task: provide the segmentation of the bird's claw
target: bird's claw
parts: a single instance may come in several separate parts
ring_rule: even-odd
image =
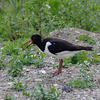
[[[52,74],[54,75],[58,75],[62,72],[61,71],[57,71]]]

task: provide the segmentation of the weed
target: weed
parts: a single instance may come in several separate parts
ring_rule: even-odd
[[[41,52],[39,58],[38,56],[33,54],[33,53],[30,52],[32,51],[28,52],[24,54],[18,55],[20,56],[19,59],[23,64],[29,66],[31,64],[33,64],[37,67],[43,67],[44,65],[43,58],[44,60],[45,55],[42,53]]]
[[[92,38],[88,36],[90,35],[80,35],[77,39],[81,41],[83,41],[90,44],[96,44],[96,41]]]
[[[1,9],[2,16],[0,16],[0,36],[4,38],[6,40],[14,40],[21,37],[28,37],[32,34],[36,33],[40,33],[40,30],[44,32],[41,33],[46,33],[41,35],[46,36],[47,36],[49,32],[50,32],[56,29],[61,29],[67,27],[75,27],[88,30],[89,31],[99,31],[100,23],[99,15],[100,7],[98,7],[98,4],[92,0],[87,0],[83,1],[77,0],[79,1],[67,0],[58,1],[60,0],[52,0],[54,1],[48,0],[38,1],[34,0],[34,2],[31,0],[27,1],[29,2],[23,0],[19,1],[10,0],[4,2],[2,1],[0,2],[2,11]],[[7,8],[9,9],[6,9]]]
[[[39,59],[34,60],[34,65],[37,67],[44,67],[44,63],[42,59],[39,58]]]
[[[6,80],[9,82],[10,81],[14,82],[16,80],[14,78],[10,78]]]
[[[14,77],[20,76],[23,70],[23,64],[22,63],[17,61],[18,62],[12,63],[10,65],[10,69],[8,70],[8,74],[10,74]]]
[[[90,64],[91,66],[91,62],[92,62],[90,58],[88,56],[88,52],[87,51],[84,51],[80,52],[71,57],[66,60],[65,58],[64,61],[64,66],[69,65],[67,66],[72,66],[74,64],[78,64],[78,65],[86,62]]]
[[[46,57],[46,54],[42,52],[40,52],[40,56],[42,60]]]
[[[3,54],[0,58],[0,70],[3,69],[8,66],[6,59],[6,56],[4,55]]]
[[[85,67],[87,66],[81,66],[80,72],[80,76],[79,74],[80,78],[74,80],[70,80],[69,85],[75,88],[83,88],[81,89],[86,88],[94,88],[95,85],[93,84],[94,80],[91,73],[88,71],[91,71],[87,68]]]
[[[21,50],[21,48],[19,48],[19,46],[14,43],[16,42],[13,42],[9,40],[10,41],[8,41],[4,43],[5,45],[2,50],[2,53],[8,55],[9,55],[13,54],[18,55],[18,54]]]
[[[72,66],[73,64],[84,65],[89,66],[93,64],[99,64],[100,60],[100,58],[97,54],[97,50],[95,50],[90,53],[86,52],[88,51],[83,51],[78,53],[71,57],[66,60],[65,58],[64,61],[64,67],[68,66]],[[89,58],[89,56],[90,56],[90,57]]]
[[[18,81],[13,84],[12,89],[19,91],[22,91],[26,89],[27,87],[27,83],[23,84],[19,81],[19,78]]]
[[[23,64],[24,65],[29,66],[29,65],[34,63],[34,59],[37,59],[37,55],[33,55],[33,53],[27,53],[19,55],[19,58],[18,58]]]
[[[28,93],[23,90],[23,92],[22,90],[23,95],[30,97],[30,93]]]
[[[52,77],[44,75],[40,75],[39,78],[44,78],[51,79]]]
[[[97,50],[94,50],[92,53],[92,63],[99,64],[100,62],[100,56],[97,55]]]
[[[33,96],[35,100],[38,100],[36,99],[41,100],[59,100],[57,98],[59,97],[60,93],[61,92],[57,92],[54,86],[53,87],[49,86],[50,89],[45,89],[44,85],[38,84],[37,90],[36,88],[33,92]],[[32,98],[30,99],[32,100]]]
[[[14,96],[11,94],[5,94],[5,96],[4,100],[16,100]]]

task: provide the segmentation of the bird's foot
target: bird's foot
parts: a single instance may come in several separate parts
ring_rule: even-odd
[[[55,72],[54,71],[53,75],[58,75],[62,72],[59,70]]]

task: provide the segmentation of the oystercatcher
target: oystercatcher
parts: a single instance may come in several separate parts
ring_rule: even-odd
[[[36,44],[41,50],[43,52],[59,59],[59,66],[58,71],[57,71],[53,74],[58,74],[62,72],[63,57],[64,58],[69,57],[74,55],[76,53],[82,50],[92,51],[92,47],[88,47],[73,45],[75,44],[70,43],[67,41],[61,39],[51,38],[46,38],[43,40],[41,36],[42,35],[34,34],[36,35],[32,35],[31,40],[30,40],[22,45],[22,46],[30,42],[31,42],[25,49],[31,45],[32,44]]]

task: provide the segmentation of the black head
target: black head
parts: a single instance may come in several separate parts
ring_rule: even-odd
[[[24,49],[27,49],[31,44],[35,44],[39,46],[41,44],[42,40],[41,41],[41,36],[37,34],[33,35],[32,34],[31,40],[30,40],[25,43],[20,46],[22,46],[30,42],[32,42]]]
[[[36,35],[32,35],[31,39],[34,45],[35,44],[41,43],[42,39],[41,41],[41,35],[35,34]]]

